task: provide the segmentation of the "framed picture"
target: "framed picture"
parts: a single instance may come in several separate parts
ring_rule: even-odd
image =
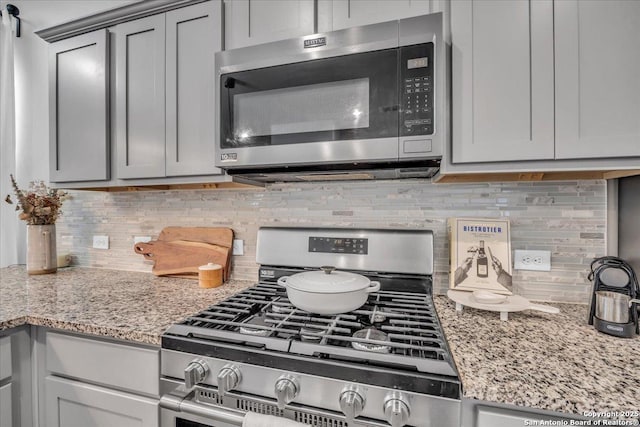
[[[450,239],[450,289],[471,291],[481,289],[501,294],[512,295],[512,269],[510,239],[510,220],[473,218],[448,218],[448,228]]]

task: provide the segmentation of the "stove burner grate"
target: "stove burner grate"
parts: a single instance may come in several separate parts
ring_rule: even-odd
[[[424,372],[434,372],[434,364],[449,362],[449,357],[430,295],[418,293],[383,291],[372,293],[363,307],[349,313],[329,316],[312,314],[294,307],[287,298],[282,287],[264,282],[231,297],[186,320],[173,330],[201,338],[234,342],[313,357],[339,359],[386,366],[390,365],[408,367]],[[385,335],[386,339],[359,336],[356,331],[373,328]]]

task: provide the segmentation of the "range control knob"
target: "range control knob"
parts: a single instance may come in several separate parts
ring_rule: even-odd
[[[298,380],[294,377],[290,375],[283,375],[275,382],[275,394],[277,401],[277,405],[279,409],[284,410],[286,405],[294,400],[297,396],[299,392],[300,388]]]
[[[227,364],[220,370],[217,376],[218,392],[220,396],[224,396],[227,392],[235,389],[240,383],[242,379],[241,373],[239,369],[236,365],[231,364]]]
[[[189,390],[193,388],[197,384],[204,381],[209,371],[209,368],[205,361],[201,359],[196,359],[191,361],[184,371],[185,387]]]
[[[342,411],[346,416],[348,425],[352,425],[355,418],[361,414],[366,403],[364,391],[358,387],[354,386],[348,386],[342,390],[339,399],[339,404]]]
[[[402,427],[406,425],[410,417],[410,406],[406,395],[400,392],[395,391],[385,396],[383,408],[386,419],[392,427]]]

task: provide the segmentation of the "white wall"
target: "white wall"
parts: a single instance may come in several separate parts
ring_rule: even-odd
[[[22,22],[21,37],[15,39],[16,119],[16,176],[21,187],[27,187],[29,182],[35,180],[48,180],[49,174],[48,155],[49,151],[48,82],[48,44],[33,33],[38,30],[133,2],[129,0],[68,0],[64,1],[42,0],[0,0],[0,8],[4,8],[7,2],[19,7]],[[25,254],[26,227],[21,221],[18,236],[19,252],[21,256],[18,261],[24,264]]]

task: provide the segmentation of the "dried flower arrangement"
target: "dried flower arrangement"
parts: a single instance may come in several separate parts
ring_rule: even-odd
[[[24,191],[19,188],[13,175],[10,175],[12,184],[17,200],[16,211],[22,210],[18,219],[25,220],[30,225],[46,225],[55,224],[58,217],[62,214],[61,207],[63,202],[67,196],[66,192],[56,189],[52,189],[48,187],[41,181],[35,181],[31,182],[28,191]],[[5,201],[10,204],[14,204],[11,196],[7,195]]]

